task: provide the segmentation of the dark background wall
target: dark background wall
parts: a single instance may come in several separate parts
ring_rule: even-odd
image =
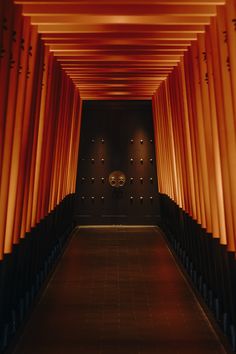
[[[75,216],[77,224],[156,224],[159,216],[159,201],[156,172],[152,114],[152,101],[83,101],[81,135],[78,167]],[[125,186],[117,190],[109,185],[109,174],[115,170],[121,170],[126,176]]]

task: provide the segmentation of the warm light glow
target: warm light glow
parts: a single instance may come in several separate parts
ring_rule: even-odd
[[[11,1],[5,0],[4,14],[9,28],[2,33],[4,44],[12,54],[11,68],[7,52],[1,59],[0,74],[1,107],[0,126],[5,128],[1,129],[0,144],[0,204],[2,212],[0,214],[0,259],[3,259],[4,253],[10,253],[13,246],[42,219],[67,195],[75,191],[75,182],[77,170],[77,156],[79,141],[79,133],[81,106],[80,96],[72,81],[62,69],[48,49],[40,39],[36,27],[31,26],[29,18],[21,16],[21,8],[13,5]],[[11,40],[13,29],[17,29],[15,40]]]
[[[82,1],[65,1],[36,0],[32,1],[26,0],[14,0],[18,4],[22,4],[24,16],[29,17],[32,24],[36,26],[46,44],[65,70],[72,66],[75,74],[83,73],[85,77],[80,91],[82,99],[101,98],[101,90],[103,99],[114,99],[121,94],[121,85],[115,89],[111,78],[106,75],[112,67],[113,72],[119,72],[119,77],[125,84],[122,89],[122,95],[135,99],[151,99],[153,93],[159,86],[159,82],[163,80],[163,70],[169,74],[178,64],[192,42],[196,40],[199,33],[204,33],[206,25],[210,23],[210,18],[216,15],[216,4],[222,5],[225,1],[217,0],[208,2],[200,0],[192,1],[188,0],[182,1],[170,0],[166,1],[160,0],[150,0],[146,2],[139,0],[115,0],[98,2],[90,0]],[[97,92],[94,91],[88,79],[92,72],[102,75],[97,78]],[[150,83],[150,75],[157,79],[155,88]],[[77,85],[76,77],[68,73],[73,82]],[[139,82],[141,76],[144,86],[133,85]],[[126,72],[133,72],[134,78],[127,77]],[[119,69],[123,66],[123,71]]]
[[[38,222],[46,215],[67,195],[75,190],[80,127],[81,99],[99,100],[110,99],[151,99],[154,92],[153,105],[159,185],[160,192],[169,196],[231,251],[235,251],[236,217],[236,135],[235,131],[236,93],[236,79],[235,24],[232,19],[236,18],[235,0],[198,1],[152,0],[145,2],[138,0],[111,0],[97,4],[86,1],[14,0],[3,0],[0,9],[7,21],[7,30],[2,31],[2,42],[7,49],[2,55],[0,70],[0,180],[0,259]],[[16,28],[16,38],[11,38]]]
[[[232,16],[236,17],[236,10],[235,1],[229,0],[225,6],[217,8],[217,16],[211,20],[211,25],[207,27],[205,34],[198,34],[198,40],[194,42],[182,60],[156,92],[153,98],[153,105],[159,184],[160,192],[166,194],[187,212],[210,233],[231,251],[235,252],[236,238],[235,234],[236,226],[236,185],[235,181],[236,169],[236,132],[235,127],[236,87],[235,83],[236,69],[235,36],[235,29],[232,23]]]

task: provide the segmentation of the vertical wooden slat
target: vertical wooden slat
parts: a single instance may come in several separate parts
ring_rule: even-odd
[[[231,79],[230,71],[228,69],[227,61],[229,55],[227,41],[228,41],[226,27],[225,15],[225,11],[224,7],[219,7],[217,13],[217,18],[216,25],[217,35],[219,50],[219,57],[220,65],[219,67],[221,75],[221,83],[223,90],[224,121],[226,130],[227,157],[229,160],[228,169],[229,173],[230,191],[231,206],[232,210],[233,220],[233,230],[227,233],[227,245],[229,250],[234,251],[235,249],[235,243],[236,221],[235,212],[236,214],[236,187],[235,183],[236,165],[236,138],[235,121],[233,105]]]
[[[28,149],[28,158],[30,162],[29,175],[28,174],[29,194],[26,218],[26,231],[29,232],[32,225],[33,200],[34,182],[35,175],[36,171],[36,155],[38,139],[39,129],[40,107],[42,96],[42,79],[43,75],[44,55],[44,49],[40,40],[38,40],[37,47],[37,55],[35,63],[36,69],[34,74],[33,91],[33,97],[31,106],[32,106],[31,115],[31,119],[32,123],[31,126],[31,144],[32,148],[30,152]]]
[[[209,193],[210,210],[211,222],[211,226],[209,225],[208,231],[212,233],[215,237],[219,237],[219,224],[217,203],[216,194],[216,184],[215,169],[213,147],[213,138],[211,122],[213,117],[212,116],[212,112],[210,108],[209,93],[209,82],[209,74],[207,71],[207,55],[208,55],[205,44],[205,34],[200,34],[198,37],[198,57],[200,81],[200,90],[202,106],[202,119],[203,128],[202,132],[204,135],[205,146],[206,164],[204,168],[206,171],[208,183]]]
[[[27,49],[29,45],[30,33],[30,26],[29,19],[25,18],[23,20],[23,25],[20,49],[19,74],[17,92],[16,115],[14,131],[11,164],[10,188],[11,192],[11,197],[10,201],[12,205],[9,204],[8,217],[7,216],[8,223],[7,227],[9,228],[8,232],[13,234],[13,243],[17,243],[19,241],[20,233],[17,227],[17,219],[15,219],[16,208],[16,204],[18,188],[18,178],[20,167],[21,145],[24,114],[24,106],[26,91],[26,82],[28,55]]]
[[[11,161],[12,161],[14,152],[13,147],[14,130],[17,123],[16,109],[17,103],[17,92],[19,76],[20,55],[20,51],[22,31],[21,7],[14,7],[14,22],[12,31],[10,60],[9,64],[10,68],[9,83],[8,91],[9,89],[6,112],[6,121],[4,137],[5,141],[3,155],[3,163],[2,167],[4,175],[1,180],[1,198],[0,204],[4,203],[3,216],[6,222],[1,223],[2,229],[5,225],[4,233],[5,231],[4,250],[5,253],[10,253],[12,248],[12,230],[8,228],[9,224],[8,218],[10,218],[12,224],[12,219],[11,215],[14,215],[14,206],[15,196],[11,188],[13,186],[9,183],[12,179],[11,175],[15,173]]]
[[[1,209],[0,218],[0,260],[3,256],[5,237],[5,233],[7,209],[7,205],[9,185],[10,162],[12,146],[12,131],[14,123],[11,119],[15,116],[12,111],[12,105],[14,105],[15,95],[12,98],[10,89],[15,93],[15,86],[15,81],[10,83],[10,79],[17,73],[11,69],[13,58],[13,49],[16,56],[16,44],[13,40],[13,36],[14,26],[17,22],[17,13],[11,3],[9,6],[5,6],[4,11],[3,40],[2,45],[4,52],[2,52],[3,56],[1,57],[0,76],[1,80],[0,85],[0,211]]]
[[[49,88],[48,78],[49,62],[49,49],[44,47],[44,60],[43,69],[42,88],[39,118],[38,135],[36,151],[35,171],[34,182],[33,195],[32,216],[32,220],[31,222],[33,226],[40,220],[39,213],[39,202],[40,196],[39,192],[40,184],[40,179],[43,157],[43,138],[44,134],[45,116],[45,111],[46,99]]]
[[[211,127],[213,155],[215,170],[216,185],[215,186],[216,204],[218,211],[217,217],[219,222],[219,229],[218,233],[220,240],[222,244],[226,244],[225,214],[224,203],[223,191],[222,178],[222,158],[220,149],[219,136],[219,130],[220,128],[217,121],[217,106],[215,92],[215,75],[213,66],[214,56],[213,58],[212,45],[209,31],[207,28],[206,36],[207,58],[208,84],[209,98],[211,117]]]
[[[9,5],[7,1],[4,1],[3,8],[2,21],[2,39],[1,43],[0,64],[0,79],[1,77],[0,84],[0,179],[2,174],[3,169],[2,168],[3,155],[4,141],[5,125],[6,121],[6,112],[8,91],[9,79],[10,67],[9,63],[10,59],[11,48],[12,42],[11,40],[12,36],[12,29],[14,17],[13,7],[11,3]]]

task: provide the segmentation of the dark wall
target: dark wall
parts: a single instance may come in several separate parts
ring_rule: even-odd
[[[152,101],[85,101],[83,104],[81,134],[77,181],[76,218],[76,224],[156,224],[159,213],[159,199],[157,189],[157,184],[152,115]],[[109,174],[115,170],[121,170],[126,175],[126,183],[121,189],[112,188],[109,183]]]
[[[166,195],[160,194],[161,218],[161,225],[165,233],[169,240],[171,246],[182,263],[193,282],[195,288],[204,301],[210,311],[229,340],[234,352],[236,349],[236,262],[234,253],[227,251],[226,246],[220,244],[218,239],[215,238],[204,229],[186,213],[172,200]]]
[[[21,240],[19,244],[14,245],[13,250],[11,254],[6,254],[0,264],[0,353],[5,353],[18,333],[18,329],[24,324],[38,296],[45,285],[51,272],[53,269],[74,226],[73,221],[74,199],[74,193],[65,197],[55,209],[43,219],[28,233],[26,233],[25,238]],[[8,353],[12,352],[10,347]]]

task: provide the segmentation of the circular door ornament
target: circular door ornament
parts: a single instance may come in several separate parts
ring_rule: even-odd
[[[116,170],[118,171],[113,171],[109,176],[109,182],[111,186],[115,188],[119,188],[123,187],[126,181],[126,179],[125,175],[122,171]]]

